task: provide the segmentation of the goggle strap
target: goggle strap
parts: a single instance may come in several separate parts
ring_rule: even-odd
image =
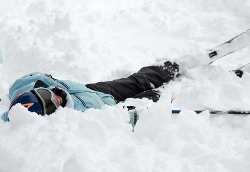
[[[42,107],[42,114],[40,115],[45,115],[46,114],[45,103],[38,93],[34,90],[31,90],[31,91],[37,98],[39,102]]]

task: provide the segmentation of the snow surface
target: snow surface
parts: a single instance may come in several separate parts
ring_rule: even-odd
[[[13,107],[9,114],[11,122],[0,121],[0,172],[34,172],[103,171],[107,172],[114,171],[194,172],[198,171],[229,172],[249,171],[250,163],[250,116],[219,115],[210,117],[208,110],[198,115],[189,109],[250,110],[250,74],[246,73],[241,80],[229,71],[250,62],[250,49],[246,48],[238,52],[230,55],[209,66],[201,66],[187,72],[185,77],[170,83],[161,88],[162,96],[158,103],[154,103],[148,100],[129,100],[125,103],[135,105],[142,108],[149,107],[140,114],[140,118],[133,134],[128,114],[122,103],[115,106],[105,106],[100,110],[90,109],[83,113],[68,108],[59,108],[53,115],[43,117],[30,113],[20,105]],[[146,65],[152,64],[163,59],[177,59],[185,54],[192,55],[193,51],[210,49],[228,40],[238,34],[250,28],[250,0],[216,0],[212,1],[202,0],[191,1],[183,0],[168,1],[164,0],[128,0],[124,1],[108,0],[52,0],[1,0],[0,12],[0,82],[0,114],[7,110],[10,102],[7,97],[9,86],[19,77],[31,72],[38,71],[52,74],[55,78],[73,80],[84,84],[126,77]],[[178,116],[171,115],[171,109],[185,109]]]

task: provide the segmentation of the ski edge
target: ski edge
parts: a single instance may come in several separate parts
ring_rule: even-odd
[[[212,110],[208,110],[210,114],[227,114],[242,115],[249,115],[250,113],[250,111],[244,111],[232,110],[226,111]],[[172,110],[172,114],[177,114],[181,113],[182,110]],[[193,110],[195,113],[199,114],[207,110]]]

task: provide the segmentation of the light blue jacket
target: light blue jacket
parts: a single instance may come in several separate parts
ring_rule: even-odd
[[[83,112],[89,108],[92,108],[99,109],[104,105],[115,105],[116,103],[114,99],[111,95],[100,92],[94,91],[86,87],[85,85],[78,83],[66,80],[59,80],[55,79],[50,76],[37,72],[36,73],[32,73],[24,76],[21,78],[16,80],[9,90],[9,98],[12,102],[17,95],[26,91],[29,91],[33,89],[35,84],[38,80],[40,80],[49,86],[54,87],[58,87],[63,89],[67,91],[70,95],[74,103],[74,110],[78,110]],[[8,121],[8,112],[5,112],[1,117],[4,121]]]

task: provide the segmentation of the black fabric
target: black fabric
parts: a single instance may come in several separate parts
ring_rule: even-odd
[[[239,69],[234,71],[237,76],[241,78],[243,76],[244,72],[241,70]]]
[[[137,98],[141,99],[143,98],[147,98],[153,101],[153,102],[157,102],[159,100],[160,96],[160,92],[156,90],[148,90],[146,91],[145,91],[136,95],[137,96],[131,97],[133,98]]]
[[[41,80],[37,80],[34,86],[34,88],[44,87],[45,88],[50,87],[42,81]]]
[[[118,102],[125,101],[125,99],[130,98],[141,98],[145,97],[153,100],[154,101],[158,101],[159,97],[160,97],[160,93],[152,89],[160,87],[163,83],[166,83],[173,79],[175,75],[178,71],[179,67],[176,63],[172,64],[171,62],[165,62],[163,66],[149,66],[141,68],[138,72],[133,74],[127,78],[124,78],[111,81],[101,82],[96,83],[92,84],[87,84],[86,87],[90,88],[90,89],[108,94],[112,95],[115,99]]]

